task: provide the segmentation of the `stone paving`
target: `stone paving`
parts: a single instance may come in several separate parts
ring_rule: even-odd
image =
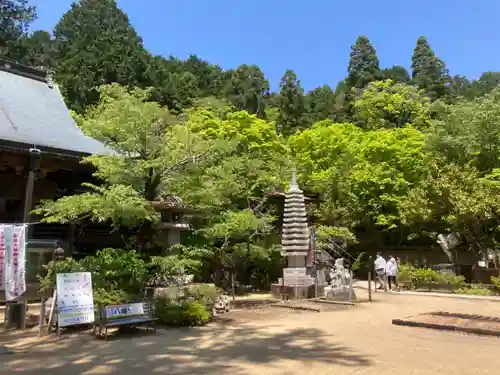
[[[88,336],[80,337],[65,336],[58,340],[52,336],[39,341],[35,338],[23,339],[0,334],[0,346],[3,342],[19,352],[0,356],[1,375],[25,374],[29,375],[154,374],[193,375],[210,374],[254,375],[363,374],[405,375],[410,374],[468,375],[485,374],[496,375],[500,373],[500,339],[392,325],[390,320],[432,311],[442,311],[500,316],[499,302],[376,293],[374,303],[362,303],[350,309],[330,312],[296,312],[262,306],[251,320],[251,312],[234,312],[234,319],[200,328],[159,330],[157,334],[121,336],[107,342],[97,341]],[[238,314],[246,318],[239,320]]]

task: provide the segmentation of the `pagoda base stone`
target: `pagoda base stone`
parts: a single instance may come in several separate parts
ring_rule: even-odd
[[[304,299],[315,298],[315,285],[282,285],[277,283],[275,284],[271,284],[271,293],[274,298],[282,299],[285,295],[287,299],[297,300]]]

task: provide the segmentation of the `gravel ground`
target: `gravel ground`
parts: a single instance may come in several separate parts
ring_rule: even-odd
[[[69,375],[114,374],[118,375],[155,374],[190,375],[213,374],[252,375],[362,374],[407,375],[411,374],[434,375],[452,375],[500,374],[500,369],[500,339],[392,325],[390,320],[427,312],[438,311],[500,316],[500,303],[496,302],[377,293],[373,303],[362,303],[350,309],[330,312],[295,312],[277,308],[263,307],[256,312],[255,319],[249,319],[250,312],[235,311],[232,319],[215,323],[203,328],[159,330],[156,335],[136,334],[111,338],[108,342],[98,341],[89,336],[67,335],[58,340],[52,336],[38,341],[17,336],[0,335],[0,344],[7,344],[19,353],[0,356],[1,375],[12,375],[22,372],[27,375]]]

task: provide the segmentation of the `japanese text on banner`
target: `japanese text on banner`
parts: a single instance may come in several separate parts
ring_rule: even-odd
[[[3,226],[5,260],[4,265],[4,283],[6,300],[9,301],[13,300],[23,295],[26,291],[25,271],[26,249],[26,225],[5,225]]]

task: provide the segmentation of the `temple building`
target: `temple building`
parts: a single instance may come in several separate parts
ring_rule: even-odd
[[[80,164],[81,158],[92,154],[100,154],[112,152],[100,142],[85,135],[78,127],[65,104],[60,91],[52,79],[52,72],[33,68],[0,59],[0,179],[0,223],[29,223],[27,251],[27,273],[28,293],[30,283],[34,283],[42,265],[50,261],[55,247],[62,247],[67,255],[86,255],[106,247],[122,247],[123,241],[118,233],[111,233],[109,226],[90,223],[79,225],[46,224],[38,223],[39,218],[31,217],[30,212],[41,199],[54,199],[83,192],[81,185],[85,182],[97,183],[93,177],[93,166]],[[168,232],[169,244],[179,243],[181,231],[187,229],[186,225],[181,223],[183,210],[173,202],[155,202],[162,215],[163,225]],[[178,222],[170,223],[174,218]]]

